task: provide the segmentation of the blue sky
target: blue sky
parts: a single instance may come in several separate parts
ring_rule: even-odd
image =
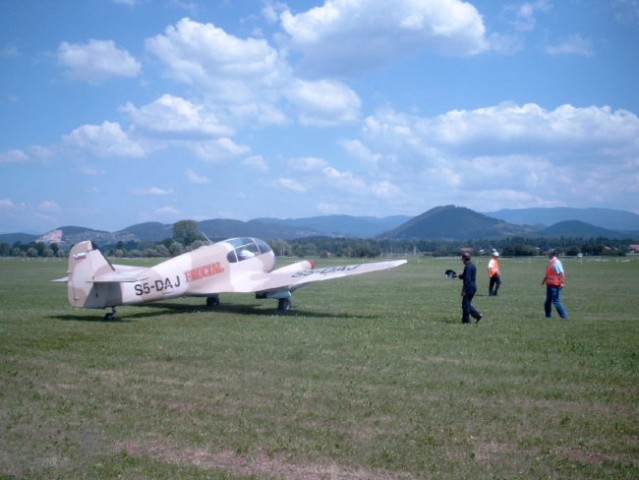
[[[231,218],[245,220],[261,217],[294,218],[333,214],[383,216],[419,214],[436,206],[453,204],[484,212],[507,208],[548,207],[605,207],[639,212],[639,0],[531,0],[527,1],[461,0],[263,0],[190,1],[186,0],[3,0],[0,5],[0,232],[43,232],[70,224],[112,231],[150,220],[169,224],[184,219]]]

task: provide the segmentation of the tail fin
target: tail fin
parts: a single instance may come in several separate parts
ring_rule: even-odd
[[[77,307],[90,308],[103,308],[121,304],[121,290],[118,282],[108,283],[94,283],[93,279],[97,276],[114,271],[113,267],[91,241],[85,241],[77,244],[70,251],[68,263],[68,299],[70,304]]]

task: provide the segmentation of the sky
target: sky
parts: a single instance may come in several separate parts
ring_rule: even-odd
[[[365,216],[417,215],[440,205],[458,205],[480,212],[533,207],[600,207],[639,212],[639,0],[287,0],[29,0],[0,1],[0,233],[43,233],[69,224],[114,232],[138,223],[223,218],[246,220],[264,217],[287,219],[339,214]]]

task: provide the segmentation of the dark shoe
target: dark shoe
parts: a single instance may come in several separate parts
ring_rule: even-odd
[[[483,318],[483,314],[479,314],[479,315],[476,319],[476,323],[477,323]]]

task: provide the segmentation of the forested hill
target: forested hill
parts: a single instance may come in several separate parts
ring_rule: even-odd
[[[527,226],[514,225],[476,212],[470,209],[451,205],[434,208],[406,222],[398,227],[382,234],[381,237],[392,239],[401,239],[460,240],[478,238],[501,238],[511,236],[523,236],[537,233],[533,227]]]

